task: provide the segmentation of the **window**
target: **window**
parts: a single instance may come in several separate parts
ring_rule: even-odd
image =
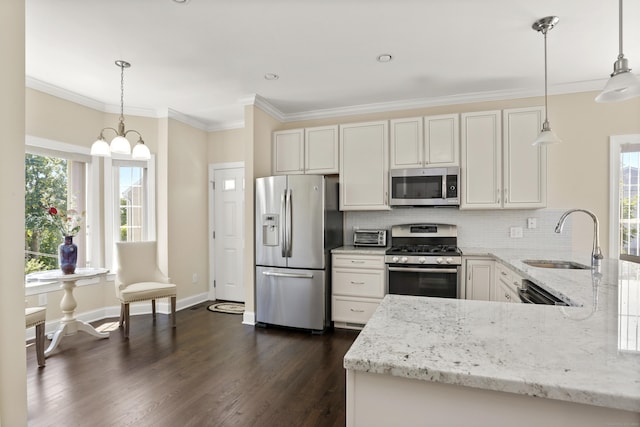
[[[82,214],[81,229],[73,239],[79,249],[77,264],[81,267],[90,264],[90,253],[88,232],[91,219],[87,207],[87,190],[90,186],[91,157],[82,152],[82,148],[57,142],[28,137],[26,145],[25,164],[25,274],[33,272],[58,268],[58,246],[62,241],[62,233],[51,221],[47,212],[49,207],[54,207],[62,213],[72,208]]]
[[[105,159],[105,265],[115,272],[115,242],[122,241],[139,241],[155,239],[155,159],[153,155],[149,161],[143,161],[127,160],[114,157]]]
[[[639,191],[640,183],[640,135],[626,135],[611,137],[610,159],[611,169],[611,201],[610,205],[611,231],[610,235],[612,256],[635,262],[640,262],[640,237],[638,233],[640,229],[640,215],[639,208],[640,195]]]

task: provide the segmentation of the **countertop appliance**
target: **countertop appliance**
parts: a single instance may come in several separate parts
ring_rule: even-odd
[[[532,282],[528,280],[523,280],[521,287],[518,288],[518,293],[520,300],[524,303],[538,304],[555,305],[568,306],[569,304]]]
[[[390,170],[390,206],[432,206],[436,207],[459,206],[460,202],[459,185],[459,167],[440,168],[434,167],[422,168],[396,169]]]
[[[356,247],[360,246],[375,247],[385,247],[387,244],[387,230],[383,230],[379,229],[378,230],[370,229],[359,229],[354,231],[353,243]]]
[[[386,251],[385,262],[388,267],[388,278],[389,294],[395,294],[436,297],[457,298],[460,294],[460,271],[462,263],[462,254],[457,245],[457,225],[422,223],[414,224],[394,225],[391,230],[391,247]]]
[[[343,216],[338,203],[338,177],[325,177],[321,175],[283,175],[256,179],[255,202],[256,240],[255,244],[256,286],[256,319],[259,324],[268,324],[322,331],[330,324],[330,295],[331,291],[330,250],[343,244]]]

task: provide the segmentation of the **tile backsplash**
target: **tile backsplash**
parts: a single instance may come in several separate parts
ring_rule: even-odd
[[[345,212],[345,245],[352,244],[354,227],[362,229],[390,229],[392,225],[414,223],[435,223],[456,224],[458,228],[458,246],[463,247],[513,248],[571,249],[571,220],[567,221],[561,234],[554,233],[555,225],[564,211],[559,209],[513,210],[461,210],[449,208],[397,208],[387,211]],[[510,237],[512,227],[522,228],[522,237]],[[535,218],[536,228],[527,228],[528,218]]]

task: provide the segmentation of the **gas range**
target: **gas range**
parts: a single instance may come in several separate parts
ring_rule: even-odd
[[[457,245],[457,226],[448,224],[406,224],[393,226],[391,230],[391,247],[386,251],[385,260],[386,264],[423,265],[448,265],[457,266],[462,264],[462,254]]]

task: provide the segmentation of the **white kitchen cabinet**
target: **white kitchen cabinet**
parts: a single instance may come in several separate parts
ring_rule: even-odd
[[[390,169],[407,168],[416,168],[430,166],[437,166],[446,167],[459,165],[459,121],[458,114],[441,115],[390,120]]]
[[[380,303],[387,291],[385,264],[383,255],[341,254],[332,254],[332,317],[335,327],[353,329],[360,329],[364,326]]]
[[[486,258],[465,258],[465,291],[466,299],[473,300],[480,300],[491,301],[494,287],[494,282],[495,260]]]
[[[461,169],[462,188],[461,209],[538,208],[546,207],[546,149],[543,145],[535,147],[530,145],[537,136],[541,127],[543,109],[539,107],[462,114]]]
[[[388,152],[389,148],[388,125],[387,121],[372,122],[340,125],[340,175],[339,179],[340,189],[340,210],[386,210],[390,209],[388,202]]]
[[[337,174],[339,170],[338,126],[324,126],[311,128],[279,131],[273,133],[272,152],[272,171],[274,175],[293,174]]]
[[[547,153],[546,146],[533,146],[532,142],[536,139],[540,131],[544,117],[544,110],[541,106],[532,108],[508,109],[503,111],[503,195],[503,207],[508,208],[541,208],[546,207],[547,171]]]
[[[520,299],[517,292],[518,287],[521,285],[522,277],[510,269],[498,262],[495,262],[495,275],[494,290],[492,298],[494,301],[505,302],[512,302],[519,303]]]

